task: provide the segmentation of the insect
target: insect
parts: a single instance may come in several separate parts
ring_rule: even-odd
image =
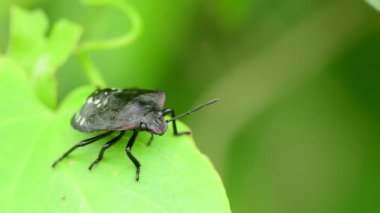
[[[218,101],[218,99],[214,99],[180,115],[176,116],[174,110],[170,108],[163,108],[165,101],[165,92],[158,90],[132,89],[115,89],[108,88],[104,89],[98,89],[89,96],[79,112],[74,115],[71,120],[71,124],[75,130],[85,133],[90,133],[102,131],[106,132],[91,138],[81,141],[72,147],[53,163],[51,167],[54,167],[76,149],[87,145],[111,135],[114,132],[119,132],[119,134],[104,144],[101,149],[97,158],[89,165],[88,169],[91,170],[95,164],[99,163],[103,159],[104,153],[107,149],[117,142],[122,138],[126,131],[134,131],[128,142],[125,150],[128,157],[132,162],[136,168],[136,173],[135,180],[139,180],[141,164],[132,153],[132,148],[137,136],[140,131],[148,131],[151,135],[147,145],[150,145],[154,135],[163,135],[167,130],[169,122],[172,122],[174,135],[177,136],[191,133],[189,132],[178,132],[176,124],[176,119],[189,114]],[[164,119],[164,116],[170,114],[171,118],[167,120]]]

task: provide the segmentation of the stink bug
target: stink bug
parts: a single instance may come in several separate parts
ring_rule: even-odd
[[[88,169],[91,170],[93,166],[102,160],[105,150],[110,147],[122,138],[126,131],[131,130],[133,133],[126,146],[126,154],[136,167],[136,181],[139,181],[140,165],[138,160],[132,155],[131,151],[136,138],[140,131],[148,131],[151,135],[147,145],[150,145],[154,135],[162,135],[167,131],[168,123],[172,121],[173,127],[174,135],[190,134],[190,132],[178,132],[176,124],[176,119],[189,114],[200,109],[205,106],[215,103],[217,99],[212,100],[201,105],[191,110],[180,115],[176,116],[173,109],[169,108],[163,108],[165,101],[165,92],[157,90],[131,89],[113,89],[107,88],[105,89],[99,89],[92,93],[87,99],[86,103],[82,106],[81,110],[74,115],[71,120],[71,124],[75,130],[85,133],[90,133],[102,131],[106,132],[94,137],[81,141],[72,147],[53,163],[51,167],[55,167],[57,163],[61,161],[77,148],[85,146],[108,136],[115,132],[119,132],[119,135],[113,138],[103,145],[97,159],[90,164]],[[172,115],[170,119],[166,120],[163,117],[168,114]]]

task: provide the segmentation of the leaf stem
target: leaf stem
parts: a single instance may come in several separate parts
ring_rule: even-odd
[[[124,15],[130,20],[131,24],[131,30],[120,36],[104,40],[94,40],[86,41],[81,44],[77,47],[76,52],[83,67],[86,75],[89,81],[96,86],[105,87],[106,83],[96,66],[89,57],[89,51],[102,51],[117,48],[124,47],[130,44],[136,40],[140,34],[142,30],[141,18],[134,8],[126,2],[121,0],[109,1],[101,1],[82,0],[83,4],[94,6],[95,5],[108,4],[115,7],[123,12]]]
[[[131,30],[120,36],[112,38],[105,40],[92,40],[84,42],[78,46],[76,51],[80,53],[80,52],[95,51],[112,49],[126,46],[133,42],[137,39],[140,34],[142,30],[141,18],[134,8],[126,2],[122,1],[114,1],[111,5],[122,11],[125,16],[130,20],[131,24]]]
[[[78,53],[77,55],[83,68],[88,80],[94,85],[102,88],[106,87],[107,84],[94,63],[91,60],[87,52],[81,52],[83,53]]]

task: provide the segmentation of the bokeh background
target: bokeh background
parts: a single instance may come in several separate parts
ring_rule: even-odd
[[[211,160],[223,179],[233,212],[380,212],[380,13],[361,0],[274,0],[160,1],[148,0],[144,1],[130,0],[130,4],[137,10],[142,22],[142,32],[136,41],[127,46],[105,51],[91,52],[91,58],[109,85],[115,87],[161,88],[167,92],[167,104],[180,113],[211,98],[220,97],[220,103],[182,119],[191,127],[198,146]],[[52,23],[60,18],[66,18],[84,27],[83,41],[90,38],[107,39],[129,30],[132,24],[117,10],[108,6],[88,7],[75,0],[1,0],[0,5],[0,42],[1,52],[5,52],[9,27],[9,9],[12,5],[44,9]],[[61,99],[74,88],[88,83],[79,60],[74,55],[58,71],[59,95]]]

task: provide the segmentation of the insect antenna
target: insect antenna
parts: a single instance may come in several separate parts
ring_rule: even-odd
[[[181,117],[185,116],[198,110],[199,110],[204,107],[212,104],[218,101],[220,99],[213,99],[209,101],[196,107],[193,109],[181,114],[171,118],[171,119],[166,120],[167,124],[168,123]]]

